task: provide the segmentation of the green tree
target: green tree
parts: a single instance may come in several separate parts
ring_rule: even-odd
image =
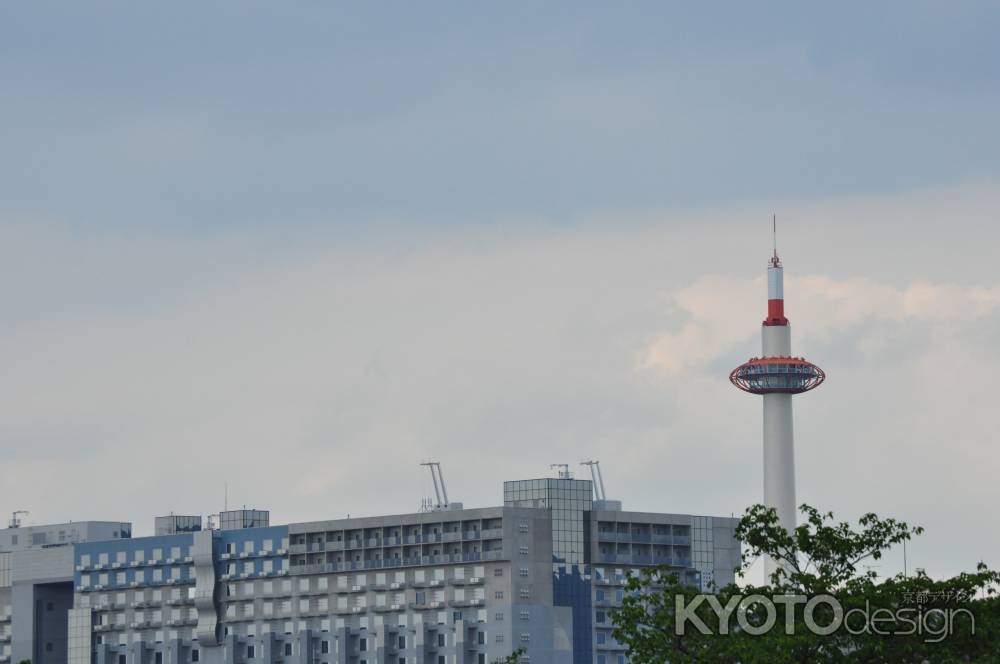
[[[522,656],[526,653],[525,649],[523,647],[518,649],[503,659],[495,660],[494,664],[519,664]]]
[[[975,571],[944,580],[933,580],[923,573],[879,579],[873,571],[858,571],[864,560],[879,559],[889,548],[922,533],[923,529],[868,513],[859,520],[857,529],[805,504],[800,508],[805,521],[791,533],[780,526],[775,511],[757,504],[746,511],[735,532],[745,548],[738,573],[742,578],[754,561],[767,556],[779,563],[765,586],[738,586],[733,584],[704,595],[696,588],[683,584],[666,568],[651,568],[638,577],[630,577],[622,607],[614,612],[615,638],[628,646],[631,661],[636,664],[681,664],[687,662],[757,663],[870,662],[901,663],[1000,662],[1000,598],[995,594],[1000,576],[980,562]],[[777,599],[774,626],[760,634],[754,633],[770,619],[764,603],[745,601],[752,594]],[[841,607],[840,624],[834,605],[824,601],[813,604],[808,625],[806,599],[831,595]],[[808,627],[839,625],[839,629],[823,635]]]

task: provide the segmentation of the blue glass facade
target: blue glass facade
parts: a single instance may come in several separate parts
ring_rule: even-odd
[[[591,481],[547,478],[543,479],[504,482],[504,500],[506,506],[541,508],[549,509],[552,517],[553,577],[553,605],[571,607],[573,620],[573,642],[574,664],[591,664],[593,660],[593,637],[590,556],[590,515],[592,507],[592,486]]]

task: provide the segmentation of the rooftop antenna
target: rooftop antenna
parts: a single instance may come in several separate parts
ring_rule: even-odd
[[[566,464],[550,464],[550,468],[555,468],[559,469],[558,476],[559,479],[572,479],[572,476],[569,470],[569,464]]]
[[[433,483],[436,501],[432,507],[435,510],[440,510],[447,509],[450,503],[449,502],[440,462],[429,461],[420,463],[421,466],[427,466],[430,470]],[[426,502],[424,507],[427,507]]]
[[[27,516],[30,512],[26,510],[17,510],[12,513],[12,517],[9,526],[11,528],[19,528],[21,525],[21,520],[19,517],[19,515]]]

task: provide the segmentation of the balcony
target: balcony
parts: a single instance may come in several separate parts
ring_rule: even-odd
[[[388,558],[377,560],[334,563],[317,563],[296,565],[291,568],[290,573],[294,575],[298,575],[393,568],[439,564],[486,561],[502,559],[502,549],[496,549],[479,553],[449,554],[403,558]],[[287,570],[282,570],[276,574],[282,575],[286,574]]]
[[[596,644],[596,650],[623,652],[627,649],[626,645],[619,643],[613,640],[609,640],[604,643],[600,643]]]
[[[502,539],[503,533],[503,529],[492,529],[488,530],[482,530],[482,539]]]
[[[605,531],[598,531],[598,541],[627,542],[631,541],[631,535],[627,532]]]

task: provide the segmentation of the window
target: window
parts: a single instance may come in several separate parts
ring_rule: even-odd
[[[479,653],[477,659],[477,664],[486,664],[486,657],[485,653]]]
[[[528,555],[528,546],[524,545],[523,545],[519,547],[519,553],[522,555]]]
[[[521,588],[519,592],[520,599],[529,599],[531,596],[531,588]]]
[[[495,591],[495,599],[503,599],[503,591]]]
[[[606,643],[606,633],[602,632],[598,632],[596,636],[596,642],[599,646]]]
[[[405,635],[399,635],[398,638],[398,648],[401,649],[405,649],[406,647],[406,639]]]
[[[605,594],[604,590],[600,589],[596,589],[596,600],[597,602],[601,602],[605,601]]]
[[[118,657],[118,664],[127,664],[127,659],[125,654],[119,654]]]
[[[495,620],[499,621],[503,621],[504,619],[504,613],[502,612],[497,612],[495,615]]]
[[[359,640],[359,649],[362,653],[363,652],[367,651],[367,640],[366,638],[362,638],[360,639]]]
[[[520,638],[521,643],[526,643],[530,641],[530,634],[528,633],[521,633]]]
[[[528,525],[526,522],[522,522],[518,524],[518,529],[520,533],[527,533],[529,529]]]
[[[200,660],[200,651],[197,649],[192,649],[191,654],[191,662],[199,662]]]
[[[525,621],[530,620],[530,611],[528,610],[521,610],[520,613],[520,619]]]
[[[596,621],[598,624],[602,624],[606,622],[606,613],[603,611],[596,611]]]
[[[292,642],[286,641],[284,644],[284,652],[285,656],[291,656],[292,654]]]
[[[159,651],[157,651],[154,656],[154,664],[163,664],[163,653]]]
[[[519,569],[519,576],[523,577],[527,577],[529,574],[529,569],[523,567]]]
[[[499,567],[498,567],[494,569],[494,576],[497,577],[502,577],[504,572],[503,568]]]
[[[444,655],[438,655],[438,659],[437,660],[438,664],[446,664],[446,659]]]
[[[477,634],[477,643],[483,646],[486,642],[486,633],[483,631],[478,631]]]
[[[504,641],[504,634],[502,633],[497,633],[495,637],[495,642],[498,643],[503,643]]]
[[[248,645],[247,648],[247,659],[253,659],[255,656],[255,646],[253,645]]]

